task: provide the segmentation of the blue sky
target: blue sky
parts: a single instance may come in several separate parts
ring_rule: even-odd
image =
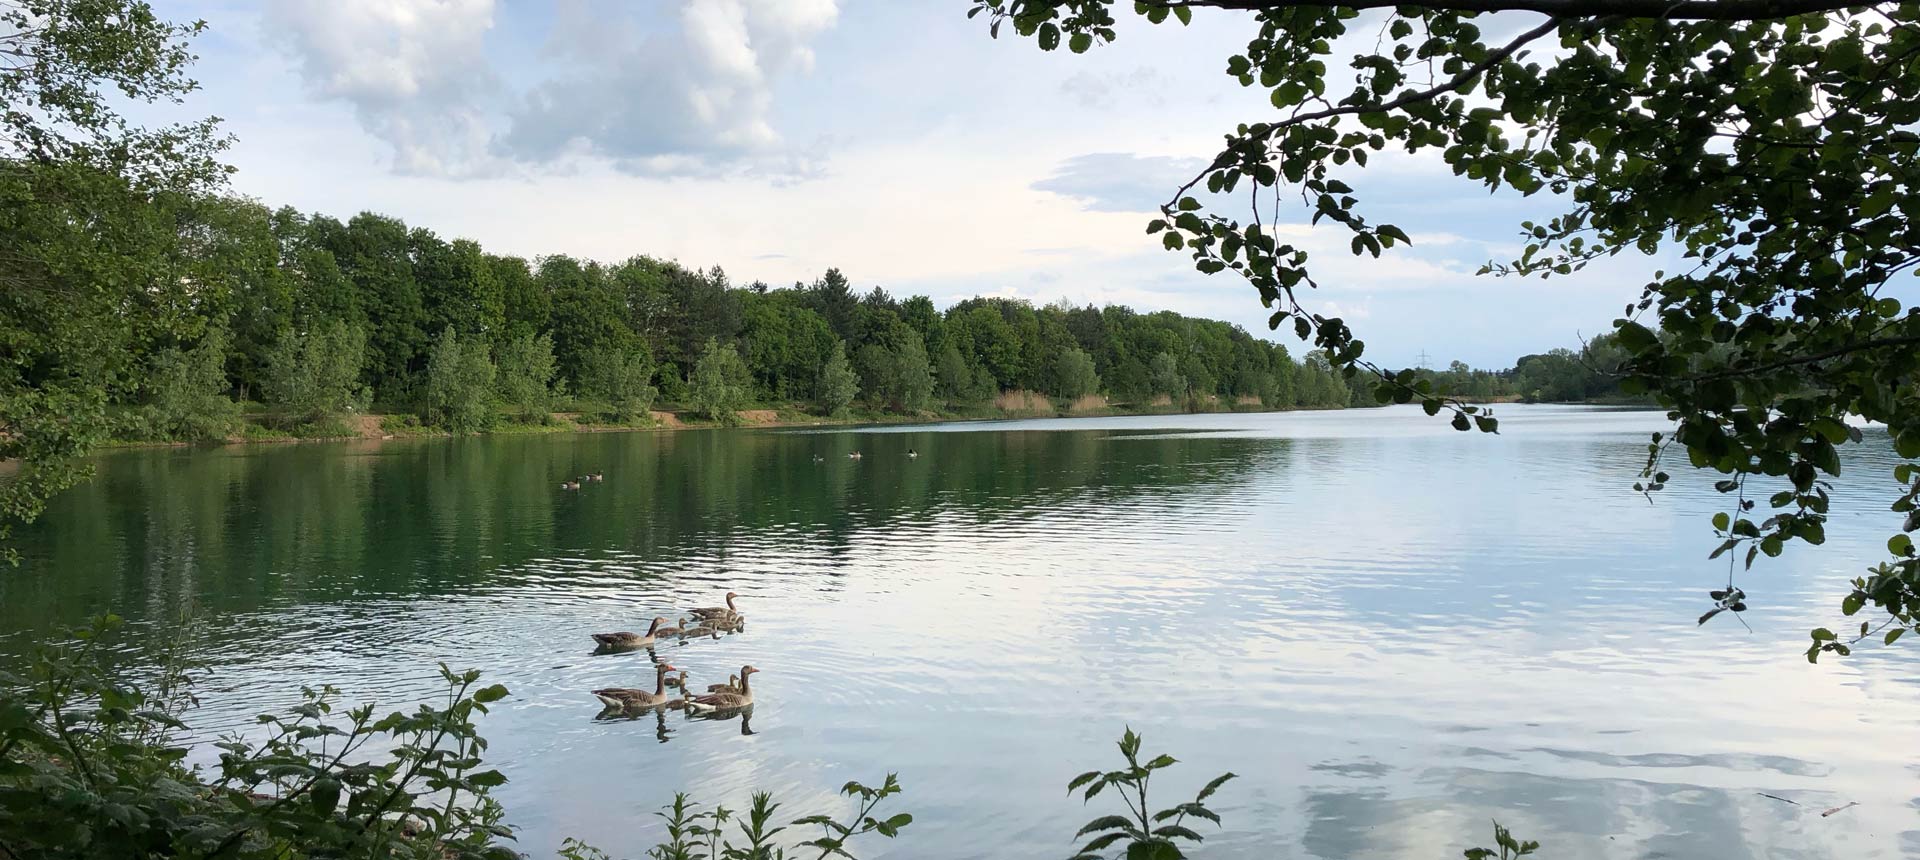
[[[965,19],[965,0],[164,0],[158,9],[174,19],[206,19],[193,112],[218,114],[234,135],[235,190],[268,203],[343,215],[374,209],[509,254],[565,253],[611,261],[641,253],[727,269],[737,282],[810,280],[835,265],[861,286],[932,295],[941,305],[976,294],[1166,309],[1231,320],[1264,335],[1266,315],[1250,286],[1228,274],[1206,278],[1143,233],[1151,211],[1239,123],[1273,118],[1263,92],[1243,89],[1223,72],[1225,59],[1253,33],[1245,13],[1201,11],[1191,27],[1152,26],[1124,11],[1119,41],[1084,55],[1040,52],[1030,41],[989,39],[983,22]],[[1280,212],[1287,239],[1310,250],[1321,290],[1304,297],[1316,311],[1347,317],[1375,359],[1392,366],[1459,359],[1488,367],[1605,331],[1656,265],[1630,254],[1566,279],[1520,281],[1473,276],[1480,263],[1517,253],[1519,220],[1553,214],[1555,201],[1489,195],[1431,158],[1377,158],[1363,175],[1347,176],[1372,220],[1399,224],[1415,241],[1378,261],[1351,257],[1339,231],[1307,227],[1305,210]],[[1268,335],[1302,351],[1290,333]]]

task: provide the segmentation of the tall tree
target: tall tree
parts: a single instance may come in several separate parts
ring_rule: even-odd
[[[1911,190],[1920,178],[1920,8],[1910,3],[1835,0],[1446,0],[1344,3],[1295,0],[1184,0],[1130,4],[1149,23],[1186,22],[1202,12],[1246,16],[1251,39],[1222,64],[1239,86],[1260,88],[1281,114],[1230,129],[1225,146],[1175,189],[1147,228],[1209,275],[1229,270],[1247,278],[1281,324],[1314,341],[1343,376],[1374,372],[1378,396],[1451,412],[1455,428],[1497,431],[1497,421],[1476,407],[1437,395],[1411,371],[1379,369],[1343,320],[1315,314],[1296,291],[1315,283],[1307,252],[1264,227],[1261,218],[1292,199],[1349,234],[1352,254],[1376,258],[1410,241],[1403,229],[1368,218],[1352,180],[1384,149],[1437,154],[1467,183],[1529,195],[1550,190],[1563,207],[1559,216],[1518,225],[1529,239],[1519,256],[1484,269],[1500,275],[1561,277],[1623,251],[1675,250],[1693,262],[1653,277],[1615,323],[1626,390],[1649,393],[1676,416],[1675,430],[1653,438],[1641,487],[1652,492],[1667,484],[1666,452],[1676,444],[1692,465],[1720,472],[1728,509],[1713,521],[1724,551],[1749,565],[1797,540],[1821,543],[1829,497],[1824,478],[1841,474],[1837,447],[1861,439],[1852,416],[1886,423],[1899,456],[1888,559],[1846,590],[1842,614],[1877,607],[1890,639],[1920,623],[1920,555],[1909,535],[1920,523],[1920,315],[1889,294],[1920,262]],[[1119,0],[975,0],[995,35],[1010,30],[1080,54],[1118,37]],[[1750,475],[1783,480],[1792,488],[1768,500],[1772,515],[1755,514],[1744,495]],[[1847,650],[1849,639],[1817,630],[1808,655]],[[1716,589],[1714,609],[1733,608],[1732,589]],[[1340,63],[1335,52],[1358,45],[1362,52]]]
[[[116,109],[128,101],[178,103],[197,86],[186,72],[194,57],[186,44],[204,25],[176,25],[159,18],[147,3],[134,0],[44,0],[0,6],[6,66],[0,79],[0,238],[0,427],[0,460],[19,460],[21,469],[0,487],[0,543],[18,522],[35,519],[50,496],[90,473],[77,458],[105,435],[108,393],[137,365],[129,349],[135,321],[169,324],[175,320],[142,314],[152,297],[179,289],[169,270],[179,201],[220,187],[228,170],[217,159],[226,141],[215,132],[214,120],[149,128],[129,122]],[[18,560],[11,547],[2,547],[8,561]]]

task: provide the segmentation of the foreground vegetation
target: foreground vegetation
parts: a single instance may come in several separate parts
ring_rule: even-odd
[[[173,652],[152,677],[136,681],[110,659],[119,620],[106,617],[71,638],[42,646],[19,673],[0,674],[0,857],[23,858],[370,858],[493,860],[518,857],[505,811],[490,793],[508,778],[485,764],[486,743],[475,722],[509,694],[502,685],[481,686],[479,672],[440,670],[448,688],[444,700],[379,717],[369,705],[342,710],[331,688],[303,689],[300,703],[286,712],[261,715],[254,733],[195,742],[182,718],[194,702],[192,667]],[[660,860],[776,860],[787,858],[853,857],[854,842],[898,837],[914,816],[879,809],[904,789],[892,773],[877,788],[850,781],[841,792],[855,804],[848,814],[822,813],[777,822],[781,805],[770,793],[755,793],[743,815],[723,806],[703,808],[684,793],[659,815],[664,833],[644,853]],[[1154,811],[1148,793],[1153,776],[1176,763],[1170,755],[1145,756],[1138,736],[1128,729],[1119,743],[1124,767],[1080,775],[1067,788],[1089,802],[1111,787],[1129,814],[1097,816],[1072,837],[1093,836],[1074,860],[1095,860],[1111,849],[1129,860],[1179,860],[1205,840],[1187,821],[1222,823],[1206,802],[1233,774],[1209,781],[1191,801]],[[1517,858],[1533,851],[1496,826],[1496,848],[1467,849],[1466,858]],[[558,852],[566,860],[606,860],[615,854],[569,839]],[[211,766],[188,763],[213,751],[218,755]]]

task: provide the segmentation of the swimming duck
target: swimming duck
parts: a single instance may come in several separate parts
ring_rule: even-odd
[[[678,671],[677,667],[663,663],[656,667],[656,689],[650,693],[641,689],[625,688],[604,688],[590,692],[609,709],[636,710],[654,707],[667,703],[669,697],[665,693],[666,676],[670,672]]]
[[[629,649],[643,647],[654,643],[657,632],[667,619],[663,617],[656,617],[644,635],[626,631],[611,633],[598,633],[590,634],[596,643],[605,648]]]
[[[750,686],[750,675],[759,671],[751,665],[742,666],[738,692],[717,692],[687,700],[686,708],[691,713],[707,713],[738,710],[750,707],[754,701]]]
[[[690,611],[691,616],[710,625],[715,621],[729,621],[740,616],[734,604],[737,594],[730,591],[725,595],[725,606],[696,608]]]

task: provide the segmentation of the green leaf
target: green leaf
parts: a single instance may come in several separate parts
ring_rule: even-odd
[[[1076,839],[1093,832],[1116,829],[1133,829],[1134,821],[1126,817],[1118,815],[1107,815],[1095,819],[1089,822],[1073,835]]]
[[[1069,40],[1069,47],[1072,52],[1076,54],[1081,54],[1086,52],[1093,44],[1093,38],[1091,34],[1083,32],[1072,34]]]
[[[1055,24],[1048,22],[1040,26],[1038,33],[1038,43],[1040,48],[1045,51],[1052,51],[1058,47],[1060,40],[1061,32]]]
[[[506,686],[495,684],[484,688],[474,693],[473,697],[475,701],[483,704],[495,702],[504,699],[510,694]]]
[[[1220,775],[1205,785],[1196,796],[1196,802],[1200,802],[1205,800],[1216,792],[1225,783],[1237,777],[1236,773],[1228,772]]]
[[[1068,786],[1068,793],[1070,794],[1084,785],[1099,777],[1100,771],[1095,770],[1083,773],[1071,780]]]
[[[1907,534],[1897,534],[1888,539],[1887,544],[1888,551],[1895,556],[1906,556],[1912,551],[1913,547],[1912,539]]]
[[[1622,320],[1617,323],[1615,335],[1621,346],[1634,353],[1642,352],[1658,343],[1658,338],[1651,330],[1635,322]]]
[[[1127,860],[1184,860],[1184,855],[1173,843],[1163,840],[1137,841],[1129,845],[1127,853]]]
[[[1835,640],[1836,636],[1833,632],[1826,628],[1823,627],[1812,630],[1810,635],[1813,640],[1822,642]]]
[[[1885,635],[1883,642],[1887,645],[1891,645],[1904,634],[1905,628],[1900,628],[1896,627],[1888,631]]]

